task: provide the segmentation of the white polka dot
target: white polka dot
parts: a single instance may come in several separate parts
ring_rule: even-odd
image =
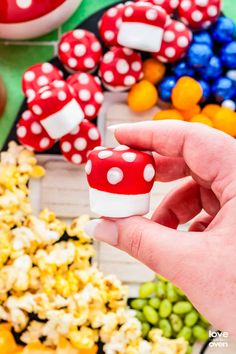
[[[165,63],[169,61],[164,57],[162,56],[157,56],[157,59],[162,62]]]
[[[207,10],[207,12],[210,17],[214,17],[218,14],[218,10],[216,6],[209,6]]]
[[[136,157],[137,157],[136,153],[128,152],[122,154],[122,158],[127,162],[131,162],[135,161]]]
[[[176,52],[176,50],[174,48],[170,47],[168,48],[166,48],[165,53],[165,55],[169,58],[173,58],[175,56]]]
[[[24,75],[24,79],[28,82],[32,82],[35,78],[35,73],[32,71],[27,71]]]
[[[75,68],[76,67],[78,63],[76,59],[74,58],[69,58],[68,61],[68,66],[72,68]]]
[[[156,10],[152,9],[148,10],[146,13],[146,17],[148,20],[152,20],[152,21],[156,19],[158,16],[158,14]]]
[[[142,66],[140,62],[138,61],[136,61],[132,63],[131,66],[132,70],[136,71],[137,72],[141,70],[142,68]]]
[[[164,34],[164,41],[167,42],[172,42],[175,38],[175,33],[172,31],[166,31]]]
[[[78,126],[74,128],[70,133],[72,135],[77,135],[79,133],[80,129],[80,127]]]
[[[71,150],[71,143],[66,141],[62,143],[62,147],[61,145],[63,151],[67,153],[68,152]]]
[[[74,147],[79,151],[81,151],[85,150],[85,149],[87,146],[87,142],[85,138],[77,138],[74,143]]]
[[[72,162],[76,164],[80,164],[82,160],[82,158],[80,154],[73,154],[72,159],[71,157]]]
[[[116,167],[114,167],[110,169],[107,173],[107,179],[110,184],[115,185],[117,184],[123,180],[123,173],[121,169]]]
[[[154,0],[155,4],[157,5],[161,5],[166,1],[164,0]]]
[[[32,117],[32,113],[28,110],[26,111],[22,114],[22,118],[25,120],[27,120],[31,118]]]
[[[177,8],[179,4],[179,0],[170,0],[170,5],[172,9],[176,9]]]
[[[185,25],[189,25],[189,23],[188,19],[187,19],[184,17],[180,17],[180,19]]]
[[[29,8],[32,4],[32,0],[16,0],[16,4],[19,5],[17,6],[23,9],[25,9]]]
[[[65,86],[65,82],[57,80],[56,79],[53,83],[54,87],[59,88],[63,88]]]
[[[107,11],[107,15],[110,17],[115,17],[117,15],[118,11],[117,9],[113,7],[114,8],[112,8]]]
[[[91,104],[87,105],[85,107],[85,114],[89,117],[93,116],[94,115],[96,111],[95,107]]]
[[[36,105],[33,105],[32,109],[35,114],[37,115],[41,115],[42,114],[42,110],[40,106]]]
[[[119,29],[122,23],[122,19],[120,17],[118,20],[117,18],[116,24],[115,24],[117,29]]]
[[[103,60],[103,62],[109,64],[107,63],[111,63],[114,59],[114,53],[110,51],[111,52],[108,52],[104,55]]]
[[[44,86],[48,85],[49,81],[49,79],[45,76],[41,75],[43,76],[39,76],[37,80],[37,84],[40,86]]]
[[[53,65],[49,63],[45,62],[47,63],[43,63],[42,65],[42,69],[41,67],[43,73],[46,74],[48,74],[52,72],[53,70]]]
[[[91,48],[93,52],[96,52],[100,51],[101,47],[100,43],[97,41],[95,41],[91,46]]]
[[[30,100],[31,101],[36,97],[36,93],[33,89],[30,89],[26,90],[26,95]]]
[[[64,53],[68,52],[70,49],[70,44],[67,42],[65,42],[60,45],[60,50]]]
[[[78,95],[79,97],[82,101],[86,101],[90,100],[91,96],[91,94],[88,90],[84,89],[83,89],[81,90],[80,90]]]
[[[42,132],[42,128],[40,124],[36,122],[34,122],[33,124],[32,122],[31,129],[32,133],[37,135],[41,133]]]
[[[113,71],[106,71],[104,74],[104,80],[109,83],[113,81],[114,80],[114,76],[112,72]]]
[[[127,7],[124,12],[125,16],[127,17],[131,17],[133,15],[134,11],[132,7]]]
[[[107,41],[110,41],[114,39],[115,35],[115,33],[113,31],[109,30],[108,30],[104,32],[104,36]]]
[[[92,170],[92,164],[91,160],[88,160],[85,167],[85,171],[87,175],[91,175],[90,174]]]
[[[184,24],[183,24],[180,22],[176,22],[175,25],[175,30],[179,32],[181,32],[185,30],[185,28]]]
[[[122,48],[123,51],[125,55],[131,56],[134,52],[132,49],[128,48]]]
[[[39,96],[43,99],[46,99],[52,96],[52,92],[50,91],[45,91]]]
[[[40,94],[47,90],[50,90],[50,86],[46,85],[48,86],[44,86],[39,89],[38,92]]]
[[[67,98],[67,94],[63,91],[59,91],[57,95],[58,99],[61,101],[65,101]]]
[[[95,67],[95,62],[93,58],[86,58],[84,61],[84,63],[85,67],[91,69]]]
[[[190,9],[191,5],[191,1],[189,0],[185,0],[181,2],[181,5],[180,5],[183,10],[188,11]]]
[[[118,72],[118,73],[122,74],[126,74],[129,70],[129,66],[128,62],[124,59],[119,59],[116,64],[116,68]]]
[[[126,86],[130,86],[134,84],[135,84],[136,81],[134,77],[130,75],[129,75],[125,77],[124,81],[124,85]]]
[[[124,151],[129,149],[129,147],[125,145],[119,145],[113,149],[116,151]]]
[[[96,92],[94,96],[94,98],[96,102],[96,103],[101,104],[102,104],[104,99],[104,95],[100,92]]]
[[[198,6],[202,7],[206,7],[208,4],[208,0],[195,0],[195,4]]]
[[[89,138],[92,140],[98,140],[99,138],[99,134],[97,128],[91,128],[88,133]]]
[[[81,57],[85,55],[86,51],[86,48],[84,44],[79,44],[75,45],[74,49],[74,53],[77,57]]]
[[[86,73],[82,73],[78,76],[78,80],[80,83],[85,85],[89,83],[89,77]]]
[[[94,148],[94,151],[104,150],[106,148],[102,146],[98,146]]]
[[[94,76],[94,81],[99,85],[101,85],[101,80],[96,76],[95,78]]]
[[[199,10],[195,10],[191,15],[192,20],[194,20],[196,22],[200,22],[202,20],[203,16],[203,15]]]
[[[204,23],[203,21],[202,27],[205,29],[209,28],[208,27],[212,25],[211,21],[205,21]]]
[[[73,36],[77,39],[82,39],[85,35],[85,31],[83,30],[77,29],[79,30],[74,30],[73,32]]]
[[[155,174],[155,170],[151,164],[148,164],[144,169],[144,175],[143,173],[144,179],[147,182],[149,182],[154,178]]]
[[[105,159],[113,155],[112,151],[106,150],[102,151],[101,150],[98,154],[98,157],[101,159]]]
[[[40,148],[45,149],[49,146],[50,142],[49,138],[45,137],[46,138],[41,139],[40,144],[39,142]]]
[[[26,136],[27,132],[26,128],[23,126],[19,127],[17,129],[17,136],[20,138],[24,138]]]
[[[189,41],[188,41],[187,37],[183,36],[180,36],[177,41],[178,46],[182,48],[184,48],[188,46],[189,45]]]

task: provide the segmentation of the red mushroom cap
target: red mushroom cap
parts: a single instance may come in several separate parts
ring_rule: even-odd
[[[65,33],[62,37],[59,44],[59,52],[58,54],[60,59],[69,72],[74,72],[79,71],[90,72],[94,71],[99,62],[101,58],[102,52],[101,44],[93,33],[86,30],[80,29],[76,29],[76,30]]]
[[[169,63],[174,62],[178,60],[184,56],[187,51],[192,39],[192,34],[191,30],[182,23],[178,21],[174,20],[170,20],[168,25],[166,26],[160,51],[156,53],[153,53],[153,56],[160,61],[164,62],[164,63],[168,62]]]
[[[49,84],[55,80],[60,80],[64,77],[63,76],[62,72],[56,67],[51,64],[52,63],[44,62],[46,63],[42,63],[36,64],[28,68],[25,72],[22,79],[22,89],[26,97],[30,98],[34,98],[36,94],[36,93],[40,88]]]
[[[108,89],[116,91],[120,91],[128,89],[140,79],[142,78],[143,73],[142,68],[143,70],[141,55],[129,48],[114,47],[103,56],[100,66],[99,74],[101,78],[103,83]]]
[[[200,29],[209,27],[213,23],[217,20],[220,15],[221,10],[222,2],[221,0],[180,0],[180,4],[178,8],[178,14],[182,22],[194,29]]]
[[[181,0],[134,0],[137,2],[141,1],[146,2],[148,2],[154,5],[162,7],[169,15],[172,15],[175,11],[179,5],[179,1]]]
[[[149,193],[151,191],[155,178],[155,163],[152,155],[148,153],[134,150],[126,146],[120,145],[113,149],[111,148],[101,148],[93,150],[88,156],[88,161],[85,168],[89,185],[91,188],[109,193],[132,195],[143,194]]]
[[[17,125],[16,133],[18,139],[21,144],[25,146],[38,152],[42,152],[47,150],[51,148],[55,144],[55,140],[50,137],[42,126],[38,121],[38,119],[30,110],[26,110],[22,115]]]
[[[104,97],[102,89],[99,78],[87,73],[83,73],[79,72],[81,73],[76,73],[67,78],[67,83],[74,89],[75,97],[82,109],[86,118],[90,120],[96,117],[101,107]]]
[[[56,80],[47,86],[45,86],[38,91],[33,99],[28,99],[28,106],[38,118],[38,119],[46,130],[49,135],[54,139],[58,139],[65,135],[75,128],[82,120],[84,117],[84,115],[79,104],[75,99],[73,89],[64,81],[60,80]]]
[[[118,46],[117,38],[119,29],[122,22],[122,18],[124,9],[125,8],[124,4],[118,4],[118,5],[111,8],[106,11],[101,18],[98,25],[99,29],[99,33],[101,38],[105,44],[109,47],[114,46]]]
[[[73,163],[77,164],[81,164],[86,162],[88,153],[92,150],[97,146],[101,145],[101,137],[99,132],[96,126],[90,122],[88,120],[84,119],[79,126],[78,126],[70,133],[64,136],[60,141],[60,148],[63,155],[67,160]]]

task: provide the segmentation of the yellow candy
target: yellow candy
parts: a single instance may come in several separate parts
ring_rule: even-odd
[[[190,109],[185,111],[186,110],[181,110],[180,112],[184,119],[184,120],[188,121],[196,115],[198,115],[201,111],[201,107],[198,105],[196,105]]]
[[[216,114],[213,120],[214,127],[234,137],[236,137],[236,113],[229,109],[224,107],[222,107]]]
[[[174,109],[168,109],[170,110],[165,110],[157,112],[153,118],[155,120],[164,120],[168,119],[183,120],[183,117],[180,112]]]
[[[46,347],[42,344],[40,342],[37,342],[29,344],[24,348],[23,353],[24,354],[55,354],[55,351]]]
[[[203,108],[202,113],[203,114],[209,118],[211,119],[215,119],[214,118],[218,112],[221,108],[222,107],[216,104],[209,104],[207,105]]]
[[[176,85],[173,89],[172,92],[172,102],[175,107],[181,110],[189,110],[199,102],[202,96],[203,91],[200,85],[197,81],[190,77],[185,76],[179,79]]]
[[[144,79],[154,84],[156,84],[162,80],[165,74],[166,70],[166,68],[164,64],[153,58],[148,58],[150,59],[145,60],[143,66]]]
[[[191,119],[190,118],[190,122],[201,123],[207,125],[211,127],[213,127],[213,124],[211,120],[206,116],[202,114],[199,114],[195,116]]]
[[[136,112],[142,112],[147,110],[151,108],[157,103],[158,97],[158,93],[156,88],[153,84],[146,80],[143,80],[133,86],[132,87],[128,95],[128,104],[131,109]]]

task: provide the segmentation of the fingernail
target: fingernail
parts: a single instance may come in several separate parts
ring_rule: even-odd
[[[118,231],[115,222],[109,220],[99,219],[95,219],[90,221],[86,224],[84,229],[85,231],[89,236],[94,238],[100,241],[102,241],[114,246],[117,245],[118,239]]]
[[[107,129],[112,132],[116,132],[114,131],[121,127],[123,127],[129,125],[129,123],[124,123],[120,124],[116,124],[108,126]]]

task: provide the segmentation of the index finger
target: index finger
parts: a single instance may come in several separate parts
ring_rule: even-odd
[[[155,151],[163,156],[176,157],[182,157],[196,180],[205,187],[211,188],[221,202],[224,203],[233,197],[236,192],[236,186],[234,182],[232,186],[231,185],[235,178],[236,144],[235,140],[230,136],[215,129],[200,124],[168,120],[170,121],[159,121],[125,124],[114,127],[116,137],[119,142],[134,148],[145,150]],[[230,185],[233,188],[225,188]]]

